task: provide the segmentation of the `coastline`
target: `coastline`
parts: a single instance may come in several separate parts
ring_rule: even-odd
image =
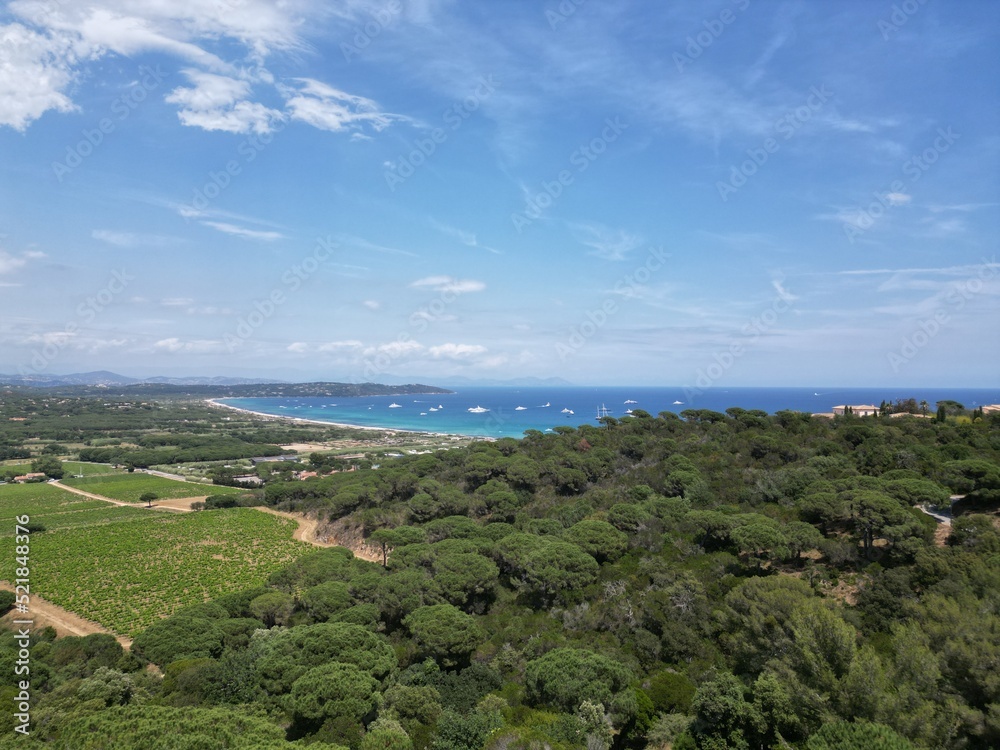
[[[401,433],[416,435],[422,435],[438,437],[461,438],[468,438],[469,436],[459,434],[412,430],[399,428],[387,428],[328,421],[281,415],[276,415],[252,410],[223,403],[216,399],[205,399],[205,403],[215,407],[236,411],[268,419],[310,424],[347,429],[351,429],[382,433],[391,436]]]

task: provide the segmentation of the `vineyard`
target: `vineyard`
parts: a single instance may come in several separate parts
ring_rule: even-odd
[[[196,483],[184,482],[141,473],[125,473],[126,474],[89,476],[81,478],[64,479],[63,483],[69,486],[124,502],[140,502],[140,497],[145,493],[154,493],[160,500],[210,495],[231,494],[239,493],[239,489]]]
[[[73,494],[54,485],[39,483],[38,484],[6,485],[0,487],[0,537],[11,537],[14,533],[14,517],[27,514],[33,523],[39,523],[49,531],[60,529],[98,525],[135,519],[149,512],[142,509],[110,505],[103,501],[86,498]]]
[[[249,509],[233,509],[177,515],[160,515],[133,509],[143,517],[118,523],[72,528],[31,536],[32,591],[71,611],[99,623],[120,634],[132,636],[181,607],[265,582],[269,574],[309,550],[306,544],[292,540],[295,522]],[[6,513],[10,504],[2,503]]]

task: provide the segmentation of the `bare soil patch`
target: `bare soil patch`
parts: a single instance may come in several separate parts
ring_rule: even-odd
[[[316,546],[325,548],[337,546],[345,547],[351,550],[357,558],[373,562],[381,562],[381,556],[379,552],[365,543],[360,532],[352,533],[348,531],[344,525],[337,522],[330,524],[323,524],[319,521],[304,514],[277,510],[256,505],[257,510],[296,521],[299,525],[298,529],[293,533],[293,538]]]
[[[35,630],[50,626],[54,628],[59,636],[84,636],[99,633],[111,634],[126,649],[130,649],[132,640],[116,634],[99,624],[81,617],[50,602],[35,594],[31,595],[28,615],[22,615],[15,610],[3,616],[0,620],[5,626],[16,628],[11,622],[16,619],[30,619],[34,621],[33,629]],[[13,591],[15,587],[6,581],[0,581],[0,589]]]

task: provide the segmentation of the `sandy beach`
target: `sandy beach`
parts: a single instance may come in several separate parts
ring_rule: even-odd
[[[222,403],[215,399],[205,399],[206,403],[212,406],[249,414],[263,418],[273,420],[312,424],[324,426],[383,433],[387,436],[393,436],[400,433],[416,435],[425,435],[439,437],[466,437],[458,434],[411,430],[396,428],[386,428],[311,419],[289,416],[269,414],[255,411]]]

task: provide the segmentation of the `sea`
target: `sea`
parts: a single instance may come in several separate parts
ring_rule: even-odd
[[[661,412],[680,413],[687,409],[706,409],[723,412],[730,407],[761,410],[770,413],[787,410],[829,414],[835,405],[863,405],[911,398],[927,402],[932,412],[938,400],[954,400],[969,408],[1000,403],[1000,388],[800,388],[778,387],[706,388],[699,393],[685,387],[656,387],[594,386],[588,387],[461,387],[448,394],[420,394],[367,397],[234,398],[219,399],[220,403],[264,414],[363,427],[462,435],[482,438],[523,437],[526,430],[551,431],[558,426],[596,425],[600,416],[625,417],[630,409],[641,409],[655,416]]]

